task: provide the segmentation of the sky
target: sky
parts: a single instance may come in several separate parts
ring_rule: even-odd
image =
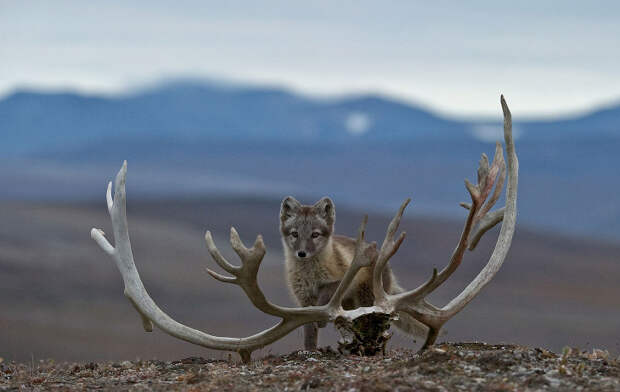
[[[507,96],[514,112],[523,117],[551,117],[581,112],[620,101],[620,1],[473,1],[469,2],[423,1],[203,1],[42,1],[0,1],[0,97],[18,88],[69,89],[92,93],[115,93],[150,84],[165,78],[188,77],[216,78],[258,84],[275,84],[318,97],[372,92],[383,94],[424,106],[444,115],[466,117],[498,116],[498,97],[501,92]]]

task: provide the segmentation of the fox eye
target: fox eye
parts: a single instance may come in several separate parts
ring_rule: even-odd
[[[293,231],[289,234],[294,238],[298,238],[298,232],[294,231]]]
[[[313,232],[311,236],[313,238],[318,238],[320,235],[320,233],[318,232]]]

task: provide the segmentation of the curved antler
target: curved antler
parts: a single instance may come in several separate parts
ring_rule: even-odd
[[[367,217],[365,217],[359,229],[354,260],[328,305],[298,308],[288,308],[273,304],[266,299],[257,282],[257,272],[265,253],[265,249],[262,237],[258,236],[252,248],[245,248],[235,229],[231,228],[231,245],[242,261],[241,266],[234,266],[221,255],[208,231],[205,236],[209,252],[218,265],[233,276],[225,276],[208,269],[209,274],[219,281],[239,285],[257,308],[266,313],[282,319],[279,323],[268,329],[249,337],[241,338],[219,337],[191,328],[176,321],[159,308],[145,289],[135,265],[128,230],[126,212],[126,193],[125,188],[127,165],[125,160],[116,178],[113,199],[112,195],[112,182],[109,183],[106,196],[108,208],[112,223],[115,246],[110,245],[102,230],[93,228],[90,235],[105,252],[113,258],[122,276],[125,286],[124,293],[141,316],[145,331],[151,332],[154,324],[163,331],[175,337],[207,348],[239,352],[244,361],[248,361],[252,351],[263,347],[279,339],[298,327],[309,322],[331,321],[338,317],[352,319],[364,313],[373,313],[375,309],[344,311],[341,305],[342,299],[358,270],[374,263],[377,257],[376,244],[368,244],[364,240]]]
[[[217,280],[240,286],[254,305],[263,312],[281,318],[280,322],[272,327],[249,337],[235,338],[214,336],[178,323],[159,308],[146,291],[135,265],[127,227],[125,186],[127,166],[125,161],[117,176],[112,198],[112,182],[108,184],[106,199],[112,223],[115,247],[109,243],[100,229],[91,229],[91,236],[114,260],[123,278],[125,288],[124,293],[141,316],[145,331],[152,331],[154,324],[163,331],[177,338],[208,348],[239,352],[244,361],[249,361],[252,352],[281,338],[305,323],[331,321],[339,317],[351,320],[366,314],[404,312],[429,327],[429,334],[423,349],[434,342],[441,326],[468,304],[493,277],[504,261],[511,244],[516,222],[516,203],[518,179],[518,162],[513,143],[511,114],[502,95],[501,100],[504,117],[504,135],[508,160],[508,182],[505,207],[492,212],[490,210],[499,198],[506,175],[506,166],[498,143],[492,165],[483,154],[478,171],[478,180],[476,186],[466,180],[466,187],[472,199],[472,204],[461,204],[470,211],[460,238],[448,265],[439,272],[435,269],[427,282],[412,290],[397,294],[386,294],[382,277],[388,261],[398,250],[405,237],[405,232],[394,239],[409,198],[404,202],[388,227],[381,249],[377,253],[376,244],[364,242],[367,217],[363,220],[358,232],[353,261],[327,305],[298,308],[281,307],[267,300],[257,282],[258,270],[266,251],[260,234],[251,248],[244,246],[235,229],[231,229],[231,245],[241,260],[241,266],[236,266],[227,261],[218,250],[209,231],[206,232],[205,238],[209,252],[218,265],[232,276],[222,275],[208,269],[208,273]],[[434,307],[424,298],[445,281],[459,266],[467,247],[472,251],[483,234],[503,219],[503,224],[494,250],[488,263],[473,281],[455,298],[442,308]],[[342,300],[359,269],[374,265],[373,278],[374,306],[345,311],[342,307]],[[494,185],[495,189],[490,199],[486,201]]]
[[[417,288],[406,292],[390,295],[383,290],[380,277],[392,252],[386,253],[386,261],[380,256],[373,277],[376,298],[380,299],[380,303],[390,307],[394,311],[403,311],[429,327],[429,333],[423,349],[434,343],[441,326],[468,304],[495,275],[503,263],[510,247],[515,228],[517,211],[516,206],[518,179],[518,161],[513,142],[511,114],[502,94],[500,99],[504,117],[504,136],[508,161],[508,181],[506,197],[506,206],[493,212],[489,212],[499,198],[506,174],[506,167],[500,145],[497,144],[493,163],[489,166],[487,157],[483,154],[478,171],[478,182],[475,186],[465,179],[466,187],[472,199],[472,204],[461,204],[470,211],[460,238],[448,265],[438,273],[435,268],[430,279]],[[459,266],[468,247],[472,251],[480,239],[487,231],[503,219],[503,224],[494,250],[487,264],[471,283],[455,298],[442,308],[435,307],[425,299],[429,294],[443,283]],[[401,242],[392,240],[394,233],[389,230],[383,246],[397,249]],[[398,226],[402,212],[407,203],[406,201],[390,226],[395,231]],[[484,204],[495,184],[496,186],[491,198]],[[472,233],[472,229],[478,223],[478,229]]]

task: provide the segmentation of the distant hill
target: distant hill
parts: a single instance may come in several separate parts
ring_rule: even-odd
[[[129,95],[111,97],[89,96],[66,92],[46,93],[25,90],[15,92],[0,101],[0,131],[5,138],[4,153],[20,154],[78,147],[93,142],[97,143],[107,140],[152,138],[169,141],[211,142],[216,141],[318,141],[374,140],[387,141],[465,137],[465,123],[441,118],[425,110],[382,97],[372,95],[330,100],[316,100],[293,94],[283,89],[251,87],[232,87],[215,84],[181,82],[166,84]]]
[[[457,205],[467,197],[462,185],[463,177],[473,178],[480,153],[493,154],[493,142],[503,139],[501,122],[471,122],[444,118],[422,108],[377,95],[315,100],[283,89],[184,80],[165,83],[129,94],[114,96],[88,96],[72,93],[46,93],[20,90],[0,100],[0,183],[11,185],[0,187],[0,199],[89,199],[101,197],[102,187],[116,172],[123,159],[129,160],[132,194],[151,197],[224,194],[248,197],[279,197],[291,193],[308,201],[329,194],[340,204],[389,212],[404,199],[412,195],[416,213],[452,217],[462,212]],[[551,121],[514,121],[520,165],[520,223],[566,233],[620,240],[620,210],[617,196],[620,192],[620,107],[611,107],[582,116]]]
[[[184,80],[166,83],[130,94],[114,96],[91,96],[68,92],[49,93],[25,90],[17,91],[0,100],[0,132],[4,138],[0,151],[13,156],[26,154],[73,150],[110,140],[156,140],[167,143],[205,143],[230,141],[245,142],[268,141],[291,142],[400,142],[404,141],[493,139],[499,134],[500,124],[496,122],[470,122],[444,118],[423,108],[378,95],[370,95],[318,100],[295,94],[281,88],[244,86]],[[585,140],[605,138],[620,139],[620,105],[593,112],[579,117],[545,121],[516,122],[522,140],[552,140],[566,138]]]
[[[565,138],[582,141],[586,140],[601,139],[620,139],[620,103],[617,105],[599,109],[583,115],[575,117],[545,121],[532,121],[521,124],[527,138],[535,140],[551,140]]]

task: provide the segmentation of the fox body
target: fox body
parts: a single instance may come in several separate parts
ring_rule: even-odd
[[[333,234],[335,221],[335,208],[331,199],[325,197],[313,205],[303,205],[290,196],[283,200],[280,212],[280,226],[285,258],[285,274],[289,290],[300,306],[324,305],[328,302],[351,263],[354,255],[355,239]],[[362,306],[372,306],[374,299],[372,288],[372,270],[366,266],[359,271],[344,298],[342,306],[346,309],[352,309]],[[424,328],[419,322],[403,313],[395,323],[398,328],[409,334],[420,335],[424,332]],[[304,348],[311,350],[317,348],[318,328],[325,326],[312,323],[304,325]],[[386,291],[391,294],[398,293],[403,291],[396,281],[388,265],[383,274],[383,281]]]

